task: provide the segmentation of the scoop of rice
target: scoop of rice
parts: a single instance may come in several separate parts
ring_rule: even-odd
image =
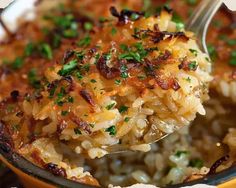
[[[124,11],[120,13],[113,7],[110,12],[119,19],[111,21],[93,29],[92,34],[85,34],[72,49],[66,51],[61,62],[45,71],[45,87],[40,91],[35,91],[19,104],[25,114],[21,123],[26,124],[31,118],[37,128],[37,135],[49,139],[56,139],[58,143],[62,143],[74,153],[87,155],[91,158],[101,157],[110,152],[112,148],[125,145],[127,149],[145,151],[151,150],[148,143],[160,139],[163,135],[171,133],[180,128],[189,124],[195,117],[197,113],[205,116],[205,111],[202,103],[208,99],[208,85],[212,78],[209,74],[211,70],[211,64],[207,55],[200,51],[193,33],[181,30],[171,21],[172,15],[168,10],[163,10],[158,17],[151,17],[145,18],[142,13],[133,11]]]

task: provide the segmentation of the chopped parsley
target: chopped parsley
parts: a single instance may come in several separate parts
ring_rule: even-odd
[[[74,102],[74,98],[70,96],[67,98],[67,100],[69,103],[73,103]]]
[[[196,61],[192,61],[188,64],[189,70],[196,70],[197,66],[197,62]]]
[[[121,71],[121,76],[120,74],[121,78],[125,79],[129,77],[128,72],[127,73],[128,69],[127,66],[123,64],[120,69]]]
[[[77,68],[78,63],[77,60],[71,60],[70,62],[64,65],[63,65],[62,69],[58,71],[58,73],[60,76],[64,76],[68,75],[76,68]]]
[[[103,23],[109,20],[106,19],[108,18],[103,17],[99,17],[99,22]]]
[[[85,22],[84,25],[84,29],[87,31],[89,31],[93,29],[93,24],[90,22]]]
[[[87,36],[82,39],[77,43],[78,47],[86,47],[90,45],[91,41],[91,37],[89,36]]]
[[[231,56],[229,62],[230,65],[235,66],[236,66],[236,50],[235,50],[231,52]]]
[[[214,27],[219,28],[224,24],[219,20],[213,20],[212,23]]]
[[[227,45],[231,46],[235,46],[236,44],[236,39],[231,39],[226,36],[228,35],[221,35],[220,34],[219,39],[225,41]]]
[[[106,108],[107,110],[111,110],[115,105],[115,103],[112,103],[106,106]]]
[[[70,112],[66,111],[62,111],[61,114],[63,116],[65,116]]]
[[[80,60],[83,60],[84,56],[85,56],[84,51],[78,51],[80,52],[75,52],[76,57]]]
[[[59,34],[55,33],[53,33],[52,39],[52,43],[51,44],[53,48],[58,48],[60,46],[61,42],[61,36]]]
[[[87,72],[90,70],[90,64],[88,63],[86,64],[85,64],[80,68],[83,70]]]
[[[123,105],[121,107],[120,105],[119,112],[121,113],[125,113],[128,109],[128,107]]]
[[[34,50],[34,44],[31,42],[27,44],[24,51],[25,56],[27,57],[32,55]]]
[[[190,160],[189,166],[197,168],[201,169],[199,168],[203,167],[203,161],[200,159],[194,159]]]
[[[191,81],[190,77],[187,77],[185,80],[190,83],[191,83]]]
[[[215,48],[212,44],[208,44],[207,46],[208,52],[211,58],[214,59],[217,57],[217,52]]]
[[[76,38],[78,35],[78,31],[75,29],[68,29],[63,31],[63,36],[66,38]]]
[[[34,68],[29,71],[27,76],[28,78],[29,83],[33,88],[37,89],[41,88],[41,85],[40,80],[37,75],[37,70]]]
[[[141,42],[137,42],[139,43],[135,43],[133,46],[134,49],[130,48],[127,48],[129,47],[123,44],[120,45],[120,48],[125,52],[121,54],[117,57],[120,59],[133,60],[139,62],[140,62],[147,56],[148,52],[149,51],[145,50]]]
[[[137,21],[135,20],[139,19],[140,15],[139,15],[136,13],[132,13],[130,19],[133,21]]]
[[[125,44],[120,44],[120,48],[124,51],[128,51],[129,49],[127,45]]]
[[[91,83],[95,83],[98,82],[94,79],[91,79],[90,81]]]
[[[116,85],[120,85],[121,84],[121,80],[116,79],[115,81],[114,81]]]
[[[192,6],[197,4],[197,0],[186,0],[187,4],[192,5]]]
[[[45,43],[43,43],[39,45],[40,54],[43,56],[41,57],[43,57],[50,60],[53,58],[52,50],[49,44]]]
[[[141,58],[139,53],[137,52],[132,52],[132,51],[127,53],[121,54],[119,55],[119,59],[134,60],[138,61],[139,63],[141,60]]]
[[[112,37],[113,36],[117,33],[117,29],[113,27],[112,26],[111,33]]]
[[[193,54],[194,54],[195,57],[197,57],[198,53],[198,51],[194,49],[189,49],[189,51]]]
[[[130,119],[130,117],[125,117],[124,122],[128,122]]]
[[[94,128],[95,124],[93,123],[89,123],[89,126],[93,128]]]
[[[11,65],[13,69],[16,69],[14,70],[18,69],[22,68],[22,67],[24,63],[24,62],[23,58],[19,57],[17,57],[13,62]]]
[[[74,133],[77,135],[81,135],[82,134],[79,128],[74,128]]]
[[[77,76],[78,80],[82,80],[83,79],[83,75],[78,71],[76,73],[76,78]]]
[[[110,127],[106,129],[105,128],[105,132],[109,132],[109,135],[113,135],[112,136],[116,135],[117,131],[115,126],[114,125]]]
[[[176,28],[179,32],[180,31],[184,29],[184,23],[182,18],[175,12],[174,12],[172,17],[172,21],[176,23]]]
[[[52,21],[56,27],[60,32],[59,35],[66,38],[74,38],[78,36],[78,25],[73,14],[69,13],[68,14],[60,16],[56,16],[48,15],[43,17],[47,20],[48,20]]]
[[[180,157],[182,155],[188,155],[190,153],[187,151],[182,151],[180,150],[176,152],[175,155],[175,156]]]

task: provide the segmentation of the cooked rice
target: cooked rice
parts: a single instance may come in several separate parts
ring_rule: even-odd
[[[54,96],[50,98],[46,86],[40,93],[29,90],[32,94],[27,96],[25,100],[19,102],[17,109],[23,111],[23,118],[16,112],[5,112],[6,107],[4,101],[0,119],[12,130],[15,125],[21,125],[21,130],[24,134],[20,135],[20,139],[27,143],[23,148],[16,139],[16,144],[18,152],[32,162],[50,171],[46,166],[50,165],[65,172],[66,178],[89,184],[106,186],[111,185],[126,186],[138,183],[151,184],[160,186],[179,183],[204,177],[209,171],[212,163],[226,153],[226,148],[230,149],[230,159],[219,167],[217,171],[230,167],[235,161],[236,156],[235,135],[235,118],[228,118],[232,116],[234,107],[230,102],[236,102],[236,85],[234,80],[229,76],[230,70],[219,82],[215,81],[211,85],[212,92],[216,90],[219,95],[213,95],[204,108],[202,103],[209,99],[208,92],[208,86],[212,78],[209,74],[211,70],[211,65],[206,54],[201,52],[192,33],[183,31],[185,36],[166,38],[155,45],[146,39],[142,40],[142,45],[146,48],[158,47],[158,50],[148,54],[146,58],[151,61],[163,55],[167,51],[171,52],[171,57],[163,62],[161,69],[165,77],[162,81],[173,78],[181,88],[173,88],[163,89],[161,84],[156,84],[154,79],[148,79],[149,87],[143,86],[145,81],[133,79],[135,67],[130,71],[128,81],[118,78],[122,82],[116,85],[117,78],[107,79],[97,71],[92,71],[85,75],[82,84],[73,74],[73,90],[69,92],[74,101],[70,104],[66,104],[62,107],[55,104],[55,100],[59,93],[56,88]],[[95,28],[95,33],[91,37],[91,46],[80,48],[76,48],[67,41],[63,41],[64,45],[59,51],[65,51],[65,49],[73,49],[77,52],[89,50],[96,44],[100,46],[95,53],[99,55],[110,52],[116,59],[120,52],[119,44],[131,45],[137,42],[132,36],[134,27],[145,30],[149,29],[153,31],[156,23],[160,31],[177,32],[177,26],[172,20],[171,15],[166,11],[162,11],[159,17],[142,18],[134,22],[130,22],[126,25],[111,25],[114,21],[106,25],[103,29]],[[65,85],[63,77],[57,73],[64,68],[62,64],[50,62],[50,67],[42,71],[49,84],[58,83],[60,87]],[[90,124],[89,130],[93,134],[88,134],[86,128],[76,129],[79,123],[70,119],[63,120],[62,113],[66,110],[73,113],[75,118],[82,118],[82,123]],[[143,152],[131,152],[106,156],[109,152],[108,148],[120,144],[128,145],[129,149]],[[153,140],[158,138],[167,133],[171,133],[182,127],[183,128],[155,144],[150,145],[146,144]],[[86,59],[84,63],[88,63],[92,68],[98,59],[86,52]],[[82,12],[93,7],[87,0],[80,3],[75,3],[77,8],[86,7]],[[185,62],[196,62],[197,70],[188,70],[189,67],[179,68]],[[83,98],[79,93],[82,87],[92,96],[93,101],[88,98]],[[10,93],[6,86],[2,85],[4,92],[0,93],[0,102]],[[95,15],[108,14],[103,12],[105,8],[101,6],[94,11]],[[110,135],[107,130],[115,125],[116,135]],[[32,139],[31,130],[28,125],[34,125],[36,134]],[[190,130],[189,125],[196,117],[197,113],[206,116],[202,117],[198,116]],[[108,36],[113,27],[117,28],[115,36]],[[121,113],[120,108],[123,104],[128,108],[127,112]],[[139,71],[139,77],[146,75],[143,70]],[[128,1],[135,7],[140,5],[136,2]],[[109,61],[107,66],[112,67],[115,62]],[[62,54],[58,54],[56,59],[61,61]],[[23,93],[29,88],[21,86]],[[221,143],[224,136],[223,142],[228,146],[226,147]],[[230,128],[226,136],[225,136],[227,128]],[[91,159],[83,158],[88,155]],[[9,85],[14,85],[9,80]],[[47,22],[41,24],[47,26]],[[38,15],[42,15],[43,11]]]

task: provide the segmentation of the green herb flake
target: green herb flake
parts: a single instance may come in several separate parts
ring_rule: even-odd
[[[190,53],[191,52],[196,58],[198,54],[198,51],[194,49],[189,49]]]
[[[113,135],[112,136],[116,135],[117,131],[115,126],[114,125],[110,127],[106,129],[105,128],[105,132],[109,132],[109,135]]]
[[[67,29],[63,31],[63,37],[68,38],[74,38],[78,37],[78,31],[74,29]]]
[[[112,26],[111,33],[112,37],[113,36],[117,33],[117,29],[113,27]]]
[[[85,64],[80,68],[87,72],[89,72],[90,68],[90,64],[88,63],[86,64]]]
[[[25,56],[27,57],[32,55],[34,50],[34,44],[31,42],[27,44],[24,51]]]
[[[77,43],[78,47],[86,47],[90,45],[91,41],[91,37],[89,36],[87,36],[82,39]]]
[[[40,81],[37,76],[37,70],[35,68],[31,69],[28,73],[27,77],[28,77],[29,84],[34,88],[36,89],[40,89],[41,87]]]
[[[224,24],[219,20],[213,20],[212,23],[213,26],[217,28],[219,28]]]
[[[120,85],[121,84],[121,80],[116,79],[115,81],[114,81],[116,85]]]
[[[193,159],[191,160],[190,161],[189,166],[194,167],[199,169],[204,166],[203,165],[203,163],[204,165],[203,160],[199,159]]]
[[[130,117],[125,117],[124,122],[126,122],[127,123],[130,119]]]
[[[191,83],[191,81],[190,77],[187,77],[185,80],[190,83]]]
[[[197,4],[197,0],[186,0],[187,4],[188,4],[192,6],[196,5]]]
[[[91,83],[95,83],[98,82],[94,79],[91,79],[90,81]]]
[[[214,59],[217,57],[217,52],[215,48],[212,44],[208,44],[207,46],[208,52],[211,58]]]
[[[74,128],[74,133],[77,135],[81,135],[82,133],[79,128]]]
[[[61,114],[63,116],[65,116],[70,112],[66,111],[62,111]]]
[[[188,155],[189,153],[189,151],[182,151],[180,150],[176,152],[175,155],[175,156],[180,157],[182,155]]]
[[[120,105],[119,111],[120,113],[124,113],[127,112],[128,108],[127,106],[122,105],[121,107]]]
[[[89,31],[93,29],[93,24],[90,22],[85,22],[84,25],[84,29],[87,31]]]
[[[130,17],[130,18],[132,21],[136,21],[140,16],[136,13],[132,13]]]
[[[93,123],[89,123],[89,126],[93,128],[94,128],[95,124]]]
[[[58,71],[58,74],[61,76],[65,76],[70,74],[73,70],[77,68],[77,64],[78,64],[77,60],[71,60],[70,62],[64,65],[63,65],[62,69]]]
[[[54,57],[53,56],[52,50],[49,44],[45,43],[41,43],[43,44],[40,44],[39,49],[42,56],[43,57],[50,60]]]
[[[106,19],[108,18],[103,17],[99,17],[99,22],[103,23],[109,20]]]
[[[236,66],[236,50],[235,50],[231,52],[231,56],[229,62],[230,65],[235,66]]]
[[[197,66],[197,62],[195,61],[191,61],[188,65],[189,69],[192,70],[196,70]]]
[[[23,58],[19,57],[17,57],[11,65],[13,69],[17,70],[18,69],[22,68],[24,63],[24,62]]]
[[[125,44],[120,44],[120,49],[124,51],[124,52],[129,50],[128,46]]]
[[[75,52],[76,57],[80,60],[83,60],[84,56],[85,56],[84,51],[78,51],[80,52]]]
[[[107,111],[108,110],[111,110],[115,105],[117,103],[112,103],[106,106]]]
[[[220,34],[219,39],[225,41],[227,45],[231,46],[235,46],[236,44],[236,39],[231,39],[227,37],[229,36],[225,35],[221,35]]]
[[[180,31],[184,29],[184,23],[182,18],[175,12],[174,12],[172,17],[172,21],[176,23],[176,27],[177,31]]]
[[[74,98],[70,96],[67,98],[67,100],[69,103],[73,103],[74,102]]]
[[[82,80],[83,79],[83,75],[78,71],[76,73],[76,78],[77,76],[78,80]]]

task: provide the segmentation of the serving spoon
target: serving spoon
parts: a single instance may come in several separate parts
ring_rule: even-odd
[[[206,37],[209,25],[211,22],[214,16],[219,9],[223,3],[223,0],[202,0],[198,7],[195,10],[192,15],[187,22],[186,26],[186,30],[194,32],[200,49],[204,52],[208,54],[208,52],[206,42]],[[113,145],[111,146],[104,146],[104,150],[105,149],[110,153],[118,153],[125,152],[129,150],[130,150],[130,146],[122,145]],[[140,144],[151,144],[157,142],[161,140],[172,133],[163,133],[161,136],[159,135],[148,143],[142,142],[144,143],[137,143]]]

